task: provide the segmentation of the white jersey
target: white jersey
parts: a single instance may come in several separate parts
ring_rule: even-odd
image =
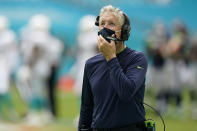
[[[29,91],[33,90],[33,92],[32,93],[37,95],[40,96],[45,92],[44,89],[47,85],[46,81],[49,76],[51,72],[51,67],[52,65],[57,63],[60,59],[61,54],[64,48],[63,44],[56,38],[52,36],[49,32],[24,30],[22,33],[21,42],[21,53],[23,57],[23,61],[24,65],[29,67],[30,71],[28,71],[31,76],[27,78],[23,78],[21,71],[19,71],[18,76],[18,84],[19,82],[21,84],[17,86],[24,89],[18,89],[21,90],[21,95],[24,95],[24,98],[27,99],[23,90],[25,91],[25,88],[29,88]],[[26,81],[30,81],[30,85],[24,84],[27,83]],[[31,78],[31,80],[28,80],[28,78]]]
[[[97,32],[95,31],[90,31],[92,32],[88,32],[79,34],[78,39],[78,54],[76,60],[76,62],[72,68],[71,71],[72,76],[74,76],[75,80],[76,80],[74,86],[74,92],[79,95],[81,94],[82,85],[83,79],[84,68],[86,60],[95,55],[96,55],[97,41]]]
[[[5,93],[9,90],[9,86],[10,76],[16,65],[18,61],[18,55],[16,42],[16,38],[15,34],[11,31],[10,30],[6,30],[2,32],[0,32],[0,95],[1,93]]]

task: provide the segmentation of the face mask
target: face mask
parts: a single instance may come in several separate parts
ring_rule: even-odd
[[[104,39],[105,37],[105,41],[106,40],[110,43],[111,40],[116,40],[116,34],[114,38],[112,38],[112,35],[115,34],[115,31],[112,30],[104,27],[103,29],[98,32],[98,35],[101,35]]]

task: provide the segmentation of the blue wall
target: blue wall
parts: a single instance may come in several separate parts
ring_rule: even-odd
[[[147,2],[147,0],[124,0],[124,2],[119,0],[99,0],[95,1],[89,0],[79,0],[81,1],[75,0],[0,0],[0,14],[7,15],[11,22],[11,27],[18,33],[20,28],[25,25],[26,25],[30,17],[37,13],[41,13],[45,14],[51,18],[53,24],[52,27],[52,32],[57,35],[62,39],[66,41],[69,46],[75,43],[75,37],[77,33],[78,22],[81,17],[86,14],[92,14],[97,15],[99,11],[102,6],[107,4],[111,4],[117,7],[119,7],[128,14],[131,20],[132,28],[132,35],[128,43],[134,47],[132,48],[139,49],[143,49],[143,44],[139,42],[143,39],[142,38],[144,31],[148,29],[154,21],[156,19],[162,19],[169,27],[173,19],[177,17],[183,19],[192,31],[197,30],[197,18],[194,14],[197,10],[195,6],[197,5],[197,1],[185,0],[174,0],[170,4],[166,5],[152,4]]]

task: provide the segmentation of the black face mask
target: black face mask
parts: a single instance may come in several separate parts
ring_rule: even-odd
[[[104,27],[103,29],[98,32],[98,35],[101,35],[104,39],[105,37],[105,41],[106,39],[110,44],[111,40],[116,40],[116,38],[115,31],[112,30]],[[115,35],[113,39],[112,37],[113,33]]]

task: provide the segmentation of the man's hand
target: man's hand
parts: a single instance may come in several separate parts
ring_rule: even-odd
[[[116,57],[116,49],[115,42],[111,40],[111,41],[109,44],[100,34],[98,37],[98,48],[99,50],[108,62],[110,60],[115,57]]]

